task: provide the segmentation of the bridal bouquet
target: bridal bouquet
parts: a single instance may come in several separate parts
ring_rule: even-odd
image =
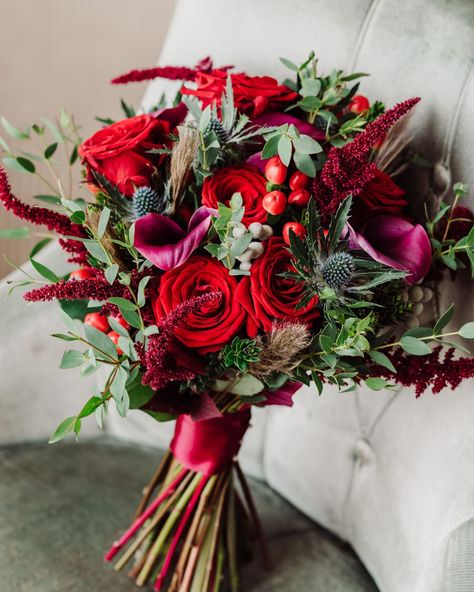
[[[426,165],[405,140],[405,116],[420,100],[414,97],[388,109],[358,93],[360,73],[346,74],[338,69],[323,75],[313,54],[301,66],[282,59],[293,75],[281,84],[271,77],[253,77],[201,61],[195,68],[165,67],[134,71],[113,81],[123,83],[161,77],[184,81],[171,106],[163,99],[150,112],[138,114],[122,101],[126,117],[118,122],[100,117],[101,129],[83,142],[74,119],[63,111],[57,122],[45,119],[23,131],[2,119],[9,136],[43,146],[39,152],[14,151],[2,138],[3,164],[41,177],[49,187],[48,195],[37,196],[50,207],[30,206],[12,195],[4,170],[0,170],[0,200],[19,218],[47,228],[50,232],[34,249],[29,260],[41,279],[29,275],[21,285],[43,283],[23,295],[28,302],[59,300],[66,330],[54,336],[67,344],[60,368],[79,367],[82,377],[106,368],[106,379],[75,417],[64,419],[50,440],[56,442],[72,431],[78,436],[83,419],[94,413],[101,427],[110,404],[124,417],[132,409],[148,413],[159,422],[176,419],[175,435],[167,454],[146,490],[133,523],[106,554],[107,561],[118,557],[117,570],[131,563],[131,573],[139,586],[151,581],[157,591],[217,591],[223,587],[238,590],[238,561],[249,537],[257,536],[267,559],[260,522],[246,481],[236,459],[243,436],[250,425],[252,406],[289,405],[301,385],[315,383],[315,397],[328,383],[348,392],[361,385],[378,391],[399,384],[415,387],[417,396],[429,387],[435,392],[474,376],[474,360],[454,355],[453,335],[474,339],[474,323],[468,323],[455,332],[446,330],[454,309],[446,310],[431,328],[419,321],[429,314],[441,275],[469,266],[474,274],[474,216],[460,203],[468,191],[462,183],[455,184],[453,204],[442,203],[433,211],[414,202],[410,189],[409,167]],[[39,249],[56,235],[76,269],[63,278],[36,259]],[[57,181],[56,170],[62,148],[70,165],[82,163],[82,197],[71,181]],[[28,236],[27,227],[3,234]],[[54,180],[46,179],[43,164]]]

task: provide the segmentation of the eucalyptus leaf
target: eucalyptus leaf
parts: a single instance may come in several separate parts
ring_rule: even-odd
[[[425,342],[418,339],[414,337],[408,336],[402,336],[400,340],[400,345],[403,350],[409,354],[418,356],[427,355],[431,353],[431,349]]]
[[[76,423],[77,417],[73,416],[69,417],[62,422],[60,424],[54,433],[49,440],[49,443],[52,444],[57,442],[64,438],[67,434],[73,431]]]

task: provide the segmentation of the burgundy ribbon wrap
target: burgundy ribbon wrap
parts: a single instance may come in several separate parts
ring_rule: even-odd
[[[251,415],[250,409],[228,414],[222,416],[200,421],[193,421],[189,415],[181,415],[176,422],[175,433],[171,445],[171,450],[178,461],[186,468],[208,475],[216,474],[228,468],[239,451],[243,437],[249,426]]]

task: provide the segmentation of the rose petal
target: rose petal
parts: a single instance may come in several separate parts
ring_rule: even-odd
[[[135,236],[134,245],[140,253],[157,267],[165,271],[175,268],[185,262],[189,257],[200,245],[207,233],[210,225],[212,216],[217,215],[216,211],[210,208],[201,207],[193,215],[190,220],[187,233],[174,221],[163,215],[152,213],[140,218],[135,225]]]

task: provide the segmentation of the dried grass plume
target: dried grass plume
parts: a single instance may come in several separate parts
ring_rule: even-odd
[[[188,182],[191,173],[191,169],[197,150],[199,142],[199,136],[197,132],[194,128],[183,126],[179,126],[179,141],[175,143],[171,154],[170,167],[170,176],[169,178],[171,189],[172,210],[174,210],[174,205],[178,203],[182,193]]]
[[[275,372],[279,372],[285,374],[289,374],[300,362],[302,353],[307,349],[311,341],[310,333],[308,329],[305,325],[299,323],[281,322],[283,323],[274,324],[271,331],[265,336],[257,338],[257,345],[263,349],[260,355],[260,360],[251,366],[251,373],[256,376],[262,378],[270,375]]]

